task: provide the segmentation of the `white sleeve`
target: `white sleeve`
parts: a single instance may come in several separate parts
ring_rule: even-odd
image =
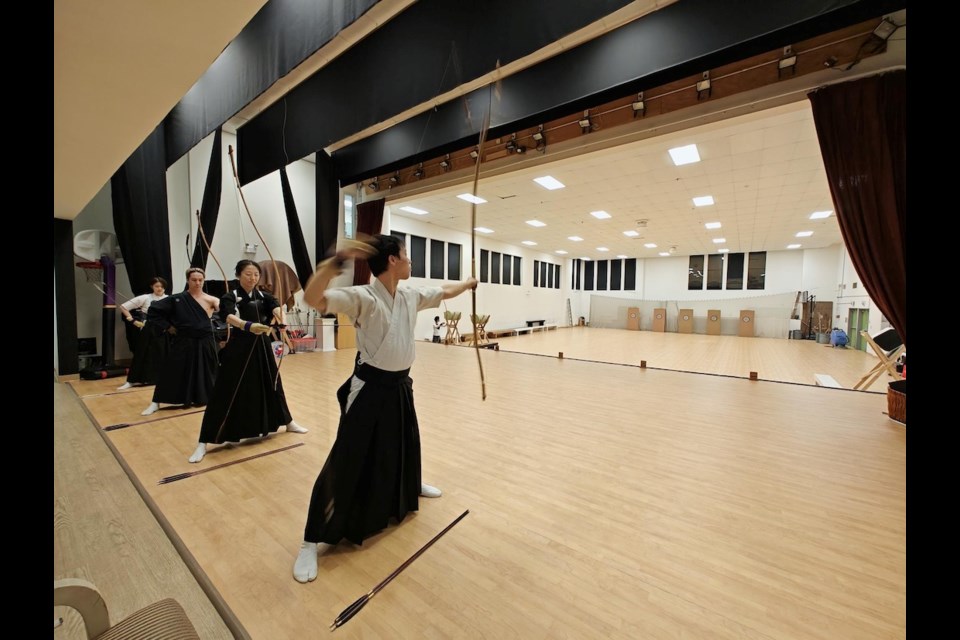
[[[142,310],[150,296],[150,294],[142,294],[144,295],[137,296],[121,304],[121,306],[128,311],[131,311],[135,309],[140,309]]]

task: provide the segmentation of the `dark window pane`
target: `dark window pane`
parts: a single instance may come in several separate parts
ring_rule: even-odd
[[[702,290],[704,281],[704,256],[690,256],[689,261],[688,284],[688,290]]]
[[[519,286],[521,285],[521,257],[515,256],[513,259],[513,284]]]
[[[502,272],[502,280],[503,284],[511,284],[511,274],[513,259],[512,261],[512,256],[505,254],[503,255]]]
[[[533,287],[539,287],[539,261],[534,259],[533,280]]]
[[[409,256],[412,261],[412,277],[426,277],[426,238],[421,237],[411,234],[410,239],[411,244],[409,252]]]
[[[499,284],[501,280],[501,254],[498,252],[491,252],[491,283]]]
[[[444,242],[432,239],[430,241],[430,277],[433,279],[444,279]]]
[[[594,261],[584,261],[584,290],[591,291],[594,289]]]
[[[560,289],[561,288],[560,284],[561,280],[560,281],[561,275],[561,269],[560,265],[554,265],[554,288]]]
[[[551,264],[547,263],[546,272],[547,270],[547,288],[553,288],[553,269]]]
[[[547,287],[547,271],[548,263],[541,261],[540,264],[540,287]]]
[[[621,290],[621,281],[622,259],[610,260],[610,290]]]
[[[747,278],[748,285],[747,288],[751,290],[763,290],[765,287],[765,274],[766,252],[749,252]]]
[[[626,259],[624,266],[624,290],[636,290],[636,283],[637,259]]]
[[[402,232],[392,231],[391,230],[390,235],[397,238],[401,241],[402,246],[407,247],[407,234]]]
[[[447,252],[447,266],[448,278],[451,280],[461,280],[461,245],[452,243],[449,242]]]
[[[728,253],[726,258],[727,264],[726,289],[731,290],[739,290],[743,288],[744,253]]]
[[[718,290],[722,289],[723,279],[722,280],[723,264],[723,254],[714,254],[708,256],[707,285],[707,290]]]
[[[481,248],[480,253],[480,266],[479,268],[480,272],[478,278],[479,282],[489,282],[488,273],[489,251]]]
[[[604,260],[597,262],[597,290],[607,290],[608,284],[608,261]]]

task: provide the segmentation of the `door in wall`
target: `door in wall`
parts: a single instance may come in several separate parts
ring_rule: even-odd
[[[847,335],[849,339],[849,347],[865,351],[867,350],[867,343],[860,334],[860,331],[867,331],[869,326],[869,309],[861,309],[853,308],[849,310]]]

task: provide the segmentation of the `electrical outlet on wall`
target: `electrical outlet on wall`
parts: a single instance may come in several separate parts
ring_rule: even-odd
[[[258,245],[253,243],[245,243],[243,248],[243,252],[249,254],[256,254],[258,247]]]

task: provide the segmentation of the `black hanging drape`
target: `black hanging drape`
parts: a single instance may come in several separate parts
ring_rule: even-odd
[[[819,89],[809,95],[824,163],[838,221],[847,250],[866,291],[906,344],[906,70],[900,70]]]
[[[222,185],[222,127],[218,127],[215,132],[200,211],[200,224],[206,237],[206,241],[212,246],[220,208]],[[199,267],[206,270],[206,266],[209,252],[198,228],[195,248],[191,260],[191,266]]]
[[[339,186],[334,174],[333,159],[325,152],[321,150],[316,152],[316,186],[315,190],[316,204],[316,256],[317,262],[321,262],[325,255],[336,247],[339,216]]]
[[[380,199],[362,203],[357,206],[356,227],[358,234],[372,235],[381,233],[382,222],[385,203],[385,199]],[[370,284],[371,271],[368,264],[365,260],[354,260],[354,285]]]
[[[301,286],[305,286],[313,270],[297,212],[296,206],[285,167],[281,167],[280,171],[281,183],[285,212],[294,264]]]
[[[166,172],[163,125],[160,125],[111,177],[111,192],[114,226],[133,294],[150,292],[150,280],[157,275],[171,281],[171,260],[166,185]]]

